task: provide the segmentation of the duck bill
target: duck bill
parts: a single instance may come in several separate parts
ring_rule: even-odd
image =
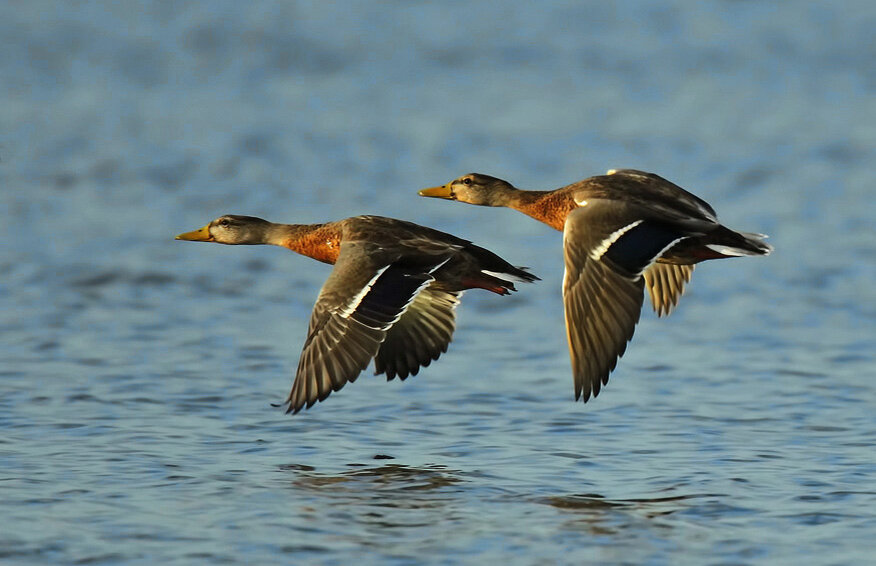
[[[175,237],[176,240],[197,241],[209,242],[213,241],[213,237],[210,235],[209,228],[209,224],[200,229],[180,234]]]
[[[449,199],[453,199],[454,197],[451,188],[451,184],[449,183],[445,185],[429,188],[421,190],[417,193],[421,196],[438,198]]]

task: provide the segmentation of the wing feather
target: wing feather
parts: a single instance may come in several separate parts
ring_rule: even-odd
[[[415,303],[418,295],[434,280],[429,270],[445,262],[448,258],[435,255],[433,264],[410,266],[379,253],[374,247],[362,242],[344,242],[337,263],[322,289],[314,307],[309,326],[308,334],[291,390],[287,399],[287,412],[295,413],[325,399],[333,391],[338,391],[348,382],[353,382],[377,354],[389,331],[401,320],[411,304]]]
[[[660,316],[667,316],[674,310],[685,291],[685,285],[690,281],[695,265],[679,265],[664,263],[655,263],[645,270],[643,274],[654,311]]]
[[[399,320],[389,331],[375,359],[375,374],[385,373],[388,379],[396,377],[403,379],[418,373],[420,367],[427,366],[447,350],[455,328],[455,309],[459,303],[462,292],[454,292],[438,289],[431,286],[424,289],[414,300]]]
[[[569,343],[576,397],[585,400],[597,396],[633,335],[642,306],[644,285],[642,277],[629,274],[628,270],[616,268],[607,254],[601,254],[598,259],[592,259],[592,251],[602,245],[619,228],[637,219],[620,219],[613,217],[611,207],[592,199],[587,206],[577,209],[567,216],[564,232],[564,252],[566,272],[563,292],[567,335]]]

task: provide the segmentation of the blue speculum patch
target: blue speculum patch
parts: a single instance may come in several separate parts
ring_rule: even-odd
[[[631,273],[637,274],[642,272],[667,246],[680,237],[679,232],[663,224],[646,220],[621,235],[608,249],[604,255],[619,267]]]

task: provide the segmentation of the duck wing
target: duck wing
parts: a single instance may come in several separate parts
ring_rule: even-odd
[[[581,398],[585,401],[598,394],[632,337],[639,318],[643,299],[644,279],[642,274],[665,250],[685,237],[672,227],[649,219],[648,215],[638,207],[612,200],[598,199],[578,200],[579,207],[568,214],[564,227],[564,246],[565,272],[563,288],[566,327],[572,364],[576,399]]]
[[[645,281],[654,311],[660,316],[669,315],[677,304],[685,290],[685,285],[690,281],[695,265],[680,265],[664,263],[654,263],[642,273]]]
[[[325,399],[333,391],[339,390],[348,382],[353,382],[375,356],[390,329],[399,320],[418,294],[433,280],[431,272],[447,261],[448,257],[433,256],[431,266],[403,264],[398,256],[389,255],[377,245],[362,241],[342,242],[338,259],[332,272],[320,292],[311,316],[307,338],[300,359],[295,379],[287,400],[287,412],[295,413]]]
[[[455,311],[463,292],[437,289],[433,284],[422,290],[414,299],[396,323],[389,330],[375,357],[375,376],[384,372],[389,380],[397,376],[404,381],[409,375],[416,375],[421,367],[427,366],[447,350],[455,328]]]
[[[697,227],[718,225],[716,211],[705,201],[668,180],[656,174],[632,169],[611,170],[606,176],[593,178],[607,183],[611,188],[610,193],[629,202],[634,202],[648,207],[652,213],[658,214],[667,220],[683,223],[692,223]]]

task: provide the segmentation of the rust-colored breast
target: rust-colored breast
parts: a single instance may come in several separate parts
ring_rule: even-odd
[[[564,223],[567,216],[576,206],[570,191],[559,190],[550,192],[542,193],[516,205],[515,209],[560,231],[564,230]]]
[[[325,263],[334,264],[337,260],[339,254],[341,241],[341,231],[332,224],[324,224],[290,236],[283,245],[293,251]]]

